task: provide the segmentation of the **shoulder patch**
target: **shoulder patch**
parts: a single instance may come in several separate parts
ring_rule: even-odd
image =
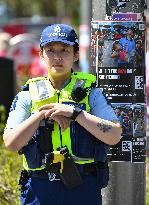
[[[16,95],[14,99],[10,108],[10,112],[14,110],[15,110],[17,101],[18,101],[18,95]]]
[[[24,91],[29,91],[29,84],[24,84],[26,85],[21,86],[21,90]]]

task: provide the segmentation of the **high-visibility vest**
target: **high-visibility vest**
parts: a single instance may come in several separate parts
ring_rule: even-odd
[[[89,74],[78,72],[74,72],[71,76],[70,82],[60,91],[54,89],[51,83],[48,78],[44,78],[42,77],[31,79],[25,84],[29,86],[30,98],[31,96],[32,104],[31,112],[33,113],[37,111],[40,107],[46,104],[53,103],[63,103],[77,105],[88,112],[90,112],[90,107],[88,101],[88,99],[92,84],[96,81],[95,76]],[[89,163],[96,161],[106,161],[106,145],[102,142],[101,142],[93,136],[81,126],[76,122],[72,122],[71,126],[62,132],[59,127],[58,123],[54,121],[54,128],[51,135],[52,141],[53,150],[57,150],[57,148],[67,146],[69,152],[73,157],[76,163],[82,164]],[[43,157],[43,154],[41,154],[38,145],[38,139],[36,139],[37,142],[32,143],[27,146],[26,147],[23,158],[23,165],[26,170],[40,170],[44,168],[41,165],[41,161]],[[72,91],[78,86],[83,86],[87,91],[87,95],[79,102],[74,101],[71,96]],[[41,135],[37,137],[42,137]],[[39,163],[37,162],[39,159]]]

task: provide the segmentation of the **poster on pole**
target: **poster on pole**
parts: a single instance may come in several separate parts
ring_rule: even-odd
[[[106,20],[114,20],[113,15],[117,15],[121,13],[125,14],[124,16],[128,14],[128,16],[130,15],[131,17],[131,14],[134,19],[136,15],[134,14],[138,13],[138,21],[140,20],[144,20],[144,10],[148,9],[147,8],[147,0],[106,0]]]
[[[102,89],[105,96],[110,103],[114,110],[122,127],[122,136],[121,140],[117,145],[111,146],[109,152],[108,156],[110,161],[130,161],[134,163],[143,162],[145,161],[145,124],[146,108],[145,85],[145,61],[144,63],[145,55],[145,27],[143,21],[91,21],[91,34],[92,38],[91,45],[91,54],[92,59],[91,62],[92,70],[96,70],[97,80],[97,84],[100,89]]]

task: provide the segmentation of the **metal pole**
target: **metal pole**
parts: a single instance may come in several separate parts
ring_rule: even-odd
[[[110,179],[108,187],[102,190],[103,200],[103,205],[145,205],[145,163],[141,163],[133,164],[129,162],[111,162],[109,163],[110,169]]]
[[[103,205],[145,205],[145,163],[141,163],[121,162],[111,162],[109,163],[110,169],[110,177],[109,184],[106,188],[102,190],[103,200]],[[92,19],[95,20],[105,20],[106,12],[106,1],[104,0],[93,0],[92,3],[92,8],[93,14]]]
[[[99,50],[98,45],[98,36],[97,34],[96,43],[96,73],[98,73],[98,48]]]
[[[80,31],[80,53],[79,51],[80,55],[79,62],[81,71],[88,73],[89,71],[89,67],[90,61],[89,57],[90,49],[90,25],[91,19],[92,5],[92,1],[90,0],[81,0],[80,3],[81,20]]]

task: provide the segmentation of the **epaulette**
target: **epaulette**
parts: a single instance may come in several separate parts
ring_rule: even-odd
[[[28,91],[29,89],[29,84],[24,84],[26,85],[21,86],[21,90],[24,91]]]

